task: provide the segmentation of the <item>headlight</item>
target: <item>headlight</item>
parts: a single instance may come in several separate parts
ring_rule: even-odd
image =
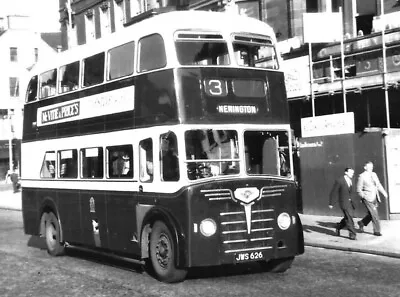
[[[291,219],[288,213],[284,212],[280,214],[277,219],[277,222],[280,229],[285,230],[289,228],[291,223]]]
[[[216,222],[212,219],[208,218],[201,221],[200,226],[200,230],[201,234],[207,237],[209,237],[215,234],[216,232],[217,227]]]

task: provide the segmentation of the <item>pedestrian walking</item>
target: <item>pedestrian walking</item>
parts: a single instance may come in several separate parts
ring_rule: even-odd
[[[365,206],[367,211],[367,215],[361,220],[357,222],[361,232],[363,232],[365,227],[372,221],[373,227],[373,234],[376,236],[381,236],[381,230],[379,217],[378,212],[378,206],[381,201],[379,194],[379,191],[387,199],[387,193],[381,184],[378,177],[374,171],[373,173],[373,163],[369,160],[364,167],[364,172],[360,174],[357,183],[357,192],[360,197],[362,202]]]
[[[14,170],[11,174],[10,179],[11,177],[11,181],[13,185],[13,191],[14,193],[18,192],[20,188],[19,177],[17,172],[15,168]]]
[[[336,180],[330,193],[329,202],[329,208],[333,209],[333,203],[335,198],[337,197],[339,202],[340,207],[343,212],[344,216],[341,220],[336,226],[336,235],[340,237],[340,230],[347,226],[349,233],[349,239],[354,240],[356,239],[356,231],[354,225],[353,214],[355,209],[354,204],[352,200],[353,187],[352,183],[352,179],[355,171],[351,168],[347,167],[344,171],[344,175]]]

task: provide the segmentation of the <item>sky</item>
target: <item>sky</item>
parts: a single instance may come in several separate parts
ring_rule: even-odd
[[[8,15],[23,15],[31,17],[32,24],[35,29],[40,32],[54,32],[60,30],[59,15],[59,0],[0,0],[0,17],[5,17]]]

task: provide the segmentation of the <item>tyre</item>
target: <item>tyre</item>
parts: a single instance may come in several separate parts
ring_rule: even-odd
[[[152,227],[152,231],[150,237],[150,261],[152,268],[152,270],[155,275],[155,277],[161,281],[169,283],[177,282],[182,281],[186,277],[187,273],[187,269],[178,269],[175,264],[175,256],[176,248],[173,236],[168,228],[164,223],[160,221],[156,221]]]
[[[264,261],[260,263],[263,270],[263,271],[277,273],[282,273],[289,269],[294,261],[294,257],[289,257],[287,258],[277,259],[273,259],[268,261]]]
[[[59,222],[57,218],[53,212],[49,212],[51,213],[45,214],[43,215],[47,217],[45,221],[45,240],[48,253],[53,256],[59,256],[64,254],[65,252],[65,248],[64,244],[60,242],[61,235],[60,232],[60,226]]]

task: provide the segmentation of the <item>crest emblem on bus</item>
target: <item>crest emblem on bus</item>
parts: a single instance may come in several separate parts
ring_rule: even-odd
[[[259,199],[260,197],[260,191],[258,188],[254,187],[249,187],[251,188],[239,188],[234,191],[234,201],[239,203],[244,206],[248,235],[251,231],[251,208],[255,201]]]
[[[95,213],[95,201],[93,197],[91,197],[89,201],[90,213]]]

